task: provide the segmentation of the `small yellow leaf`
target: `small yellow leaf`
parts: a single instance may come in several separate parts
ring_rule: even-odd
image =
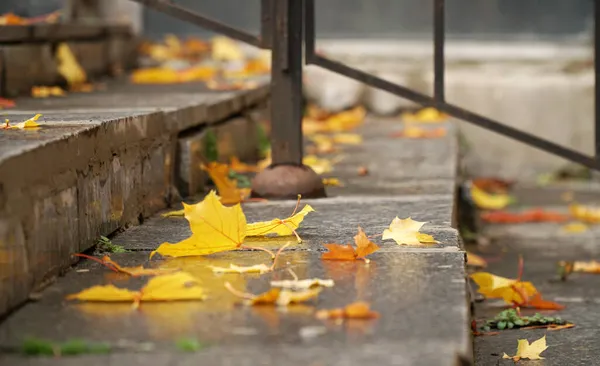
[[[419,233],[418,232],[417,237],[420,243],[426,243],[430,244],[439,243],[438,241],[434,239],[432,235],[427,234],[423,233]]]
[[[332,186],[339,187],[343,187],[343,185],[339,180],[338,178],[323,178],[322,181],[325,186]]]
[[[511,200],[510,196],[506,194],[499,194],[493,195],[486,192],[477,187],[476,185],[472,184],[471,187],[471,197],[473,201],[479,208],[489,210],[499,210],[504,208],[510,204]]]
[[[334,287],[334,281],[330,279],[326,279],[312,278],[314,279],[294,280],[271,281],[271,286],[275,287],[296,290],[304,290],[316,287]]]
[[[238,43],[232,39],[224,36],[217,36],[212,39],[212,59],[219,61],[238,61],[244,59],[244,54],[240,47]]]
[[[480,256],[473,253],[467,251],[467,265],[470,266],[476,267],[480,267],[484,268],[487,267],[487,261]]]
[[[270,221],[258,222],[248,224],[247,227],[246,236],[265,236],[270,234],[274,234],[278,236],[288,236],[293,235],[295,230],[299,227],[301,223],[308,214],[315,211],[310,205],[305,205],[303,209],[292,216],[285,219],[276,218]]]
[[[65,43],[60,43],[56,50],[56,57],[58,65],[58,72],[65,78],[69,85],[81,84],[86,82],[87,77],[85,72],[78,62],[75,56],[72,52],[69,46]]]
[[[42,86],[34,86],[31,90],[31,96],[35,98],[46,98],[50,96],[63,96],[65,95],[65,91],[59,87],[57,86],[52,87]]]
[[[421,245],[421,239],[428,240],[435,240],[430,236],[418,232],[426,222],[420,222],[412,220],[412,218],[402,219],[396,217],[391,223],[389,228],[384,230],[382,238],[384,240],[392,239],[400,245]]]
[[[201,300],[205,297],[203,291],[198,282],[192,275],[184,272],[177,272],[179,273],[168,274],[157,276],[149,280],[147,284],[139,291],[134,291],[118,288],[113,285],[99,286],[95,286],[84,290],[79,293],[67,296],[67,299],[74,300],[104,302],[116,302],[131,301],[135,302],[144,301],[162,301],[185,300]]]
[[[251,266],[238,266],[234,264],[229,264],[231,265],[227,268],[228,267],[209,266],[213,272],[218,273],[256,273],[263,274],[271,271],[270,267],[264,264],[260,264]]]
[[[237,188],[237,182],[234,180],[229,178],[229,165],[216,162],[211,162],[206,165],[202,165],[201,168],[207,172],[216,186],[223,204],[233,204],[240,203],[249,196],[250,192],[248,189],[241,189]]]
[[[286,306],[292,304],[302,303],[317,297],[322,290],[320,287],[316,287],[302,291],[296,292],[284,289],[280,293],[277,299],[276,304],[280,306]]]
[[[543,337],[531,343],[529,343],[527,339],[519,339],[518,342],[517,352],[516,352],[515,356],[509,356],[505,353],[503,354],[503,358],[508,359],[513,359],[515,362],[521,359],[526,359],[533,360],[544,359],[539,355],[548,348],[546,344],[546,336],[544,335]]]
[[[448,119],[448,115],[445,114],[432,107],[426,107],[415,113],[403,113],[402,118],[407,122],[430,123],[437,123],[442,122]]]
[[[589,228],[586,224],[579,222],[575,222],[564,225],[562,228],[563,231],[567,233],[581,233],[585,232],[589,230]]]
[[[333,168],[331,161],[327,159],[319,158],[314,155],[306,155],[303,160],[303,164],[310,167],[319,175],[326,173],[331,172]]]
[[[479,287],[478,292],[485,296],[487,298],[502,298],[507,304],[523,304],[528,302],[529,298],[538,292],[536,288],[529,282],[523,282],[498,276],[485,272],[479,272],[469,275],[476,282]]]
[[[185,217],[189,222],[192,233],[191,237],[175,244],[163,243],[151,255],[158,253],[162,255],[175,257],[205,255],[223,251],[233,250],[241,246],[246,236],[246,218],[239,203],[231,207],[224,207],[215,192],[211,191],[202,202],[194,205],[184,204]]]
[[[600,223],[600,207],[592,206],[588,206],[577,204],[572,204],[568,207],[573,217],[586,223],[590,223],[594,224],[596,223]]]
[[[139,292],[116,287],[113,285],[107,285],[103,286],[94,286],[84,290],[76,294],[68,295],[67,300],[95,301],[114,302],[125,302],[134,301],[139,294]]]
[[[353,133],[337,133],[333,135],[333,142],[340,144],[357,145],[362,143],[363,139],[361,135]]]
[[[10,129],[24,129],[37,128],[40,126],[37,122],[37,120],[43,115],[41,114],[36,114],[35,116],[13,126],[9,125],[9,123],[8,119],[6,120],[7,128]]]

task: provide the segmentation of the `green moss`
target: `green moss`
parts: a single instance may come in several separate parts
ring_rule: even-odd
[[[217,161],[219,157],[218,146],[218,141],[216,133],[212,129],[208,129],[205,133],[203,138],[204,154],[205,159],[210,162]]]
[[[97,247],[97,251],[104,253],[122,253],[129,252],[121,246],[112,243],[111,239],[108,238],[104,236],[100,236],[100,239],[98,240]]]
[[[205,348],[205,345],[196,339],[194,338],[182,338],[176,341],[176,347],[180,350],[186,352],[196,352]]]
[[[260,124],[258,124],[257,127],[257,141],[259,152],[261,158],[265,158],[268,152],[271,148],[269,136],[267,134],[264,127]]]
[[[35,338],[27,338],[22,344],[21,349],[21,353],[31,356],[71,356],[85,354],[105,354],[111,351],[110,345],[106,343],[95,343],[77,339],[68,340],[62,343],[57,343],[46,340]]]

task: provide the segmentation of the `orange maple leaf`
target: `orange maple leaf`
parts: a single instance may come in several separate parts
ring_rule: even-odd
[[[229,165],[216,162],[211,162],[206,165],[202,165],[201,168],[207,172],[216,186],[220,197],[221,197],[221,203],[226,204],[236,204],[241,202],[248,197],[250,193],[250,189],[241,189],[237,187],[237,181],[229,178],[229,172],[230,168]]]
[[[176,269],[156,269],[144,268],[143,266],[129,267],[123,267],[106,255],[101,258],[102,259],[91,256],[85,254],[77,253],[75,256],[88,259],[96,262],[107,267],[109,269],[115,272],[123,273],[129,275],[133,277],[150,276],[160,275],[177,271]]]
[[[369,260],[365,258],[367,255],[371,254],[380,249],[379,246],[369,240],[362,228],[359,225],[358,232],[354,237],[355,243],[357,248],[356,249],[349,244],[345,245],[337,244],[323,244],[329,251],[322,255],[322,260],[353,260],[362,259],[368,262]]]
[[[529,307],[542,310],[561,310],[566,307],[555,302],[549,301],[543,299],[541,293],[538,292],[524,304],[525,307]]]

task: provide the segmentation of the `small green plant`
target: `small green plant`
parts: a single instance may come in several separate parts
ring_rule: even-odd
[[[229,178],[237,181],[237,187],[240,188],[247,188],[251,186],[251,184],[250,179],[246,176],[238,173],[230,169],[229,174]]]
[[[176,347],[180,350],[186,352],[196,352],[204,348],[206,346],[195,338],[182,338],[176,341]]]
[[[257,141],[259,152],[261,158],[265,158],[266,157],[268,152],[271,148],[269,136],[267,134],[264,127],[260,124],[258,124],[257,127]]]
[[[85,354],[108,354],[111,350],[110,344],[105,343],[95,343],[77,339],[68,340],[62,343],[56,343],[46,340],[35,338],[29,338],[24,340],[21,348],[21,352],[26,355],[33,356],[71,356]]]
[[[218,146],[218,139],[216,134],[213,129],[208,129],[205,133],[203,138],[204,152],[204,157],[208,162],[212,162],[217,161],[219,157]]]
[[[530,317],[526,316],[519,316],[515,309],[507,309],[496,315],[493,319],[487,320],[482,329],[485,331],[489,331],[493,329],[502,330],[507,329],[554,324],[555,325],[564,325],[568,323],[559,317],[550,317],[544,316],[538,313]]]
[[[112,243],[111,239],[108,238],[104,236],[100,236],[100,239],[98,240],[97,251],[103,253],[122,253],[129,252],[121,246]]]

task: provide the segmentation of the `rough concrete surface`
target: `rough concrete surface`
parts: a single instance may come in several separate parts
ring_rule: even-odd
[[[68,274],[42,293],[39,301],[29,303],[0,324],[0,341],[8,351],[30,335],[57,340],[76,338],[109,342],[117,348],[110,356],[84,356],[57,360],[24,358],[6,352],[0,355],[0,361],[16,364],[90,363],[139,364],[145,363],[182,365],[195,363],[243,365],[456,365],[458,355],[470,359],[469,311],[464,267],[465,255],[456,229],[451,226],[454,213],[454,185],[457,150],[454,133],[437,140],[385,142],[395,125],[386,122],[374,121],[364,127],[366,143],[345,149],[349,161],[372,164],[375,174],[366,178],[363,188],[350,183],[334,197],[301,201],[301,205],[309,204],[317,211],[307,215],[298,231],[304,242],[297,245],[295,237],[248,239],[245,244],[275,249],[292,242],[281,254],[272,273],[215,275],[208,266],[249,265],[270,262],[268,254],[253,250],[239,250],[202,257],[170,258],[155,257],[148,263],[149,252],[165,241],[174,242],[190,236],[189,227],[184,218],[163,218],[158,215],[111,238],[112,242],[134,251],[111,256],[122,265],[146,264],[155,267],[184,269],[200,279],[208,295],[206,301],[144,304],[136,311],[127,304],[95,304],[64,301],[64,296],[94,285],[112,283],[121,287],[140,288],[146,279],[120,277],[94,262],[82,260]],[[262,306],[250,308],[234,305],[239,300],[223,287],[226,281],[239,290],[256,294],[268,290],[270,279],[291,279],[290,268],[300,279],[316,277],[335,280],[335,287],[324,289],[317,300],[283,309]],[[323,243],[351,243],[359,224],[383,248],[370,256],[371,261],[322,261]],[[392,241],[381,242],[379,236],[395,216],[429,222],[422,231],[433,235],[441,244],[414,247],[399,246]],[[357,300],[368,301],[382,317],[374,320],[322,321],[315,318],[314,310],[343,306]],[[297,203],[289,201],[243,203],[248,222],[288,217]],[[405,176],[415,182],[437,180],[442,190],[416,195],[390,184]],[[173,344],[182,337],[195,337],[207,346],[194,354],[182,354]],[[333,171],[342,181],[354,174],[352,168]],[[390,161],[399,156],[404,164]],[[388,155],[378,150],[384,144]],[[378,191],[387,184],[387,192]],[[144,353],[140,348],[150,348]]]
[[[228,119],[262,103],[267,96],[265,87],[237,92],[189,92],[177,93],[178,85],[173,86],[169,94],[162,86],[152,93],[153,86],[145,86],[148,91],[142,96],[132,91],[118,92],[122,81],[109,84],[106,90],[89,93],[74,93],[62,98],[37,99],[23,98],[17,100],[17,108],[0,113],[2,117],[17,123],[39,113],[43,114],[39,121],[43,126],[34,130],[0,130],[0,228],[0,250],[6,251],[7,261],[0,261],[1,296],[5,299],[0,304],[0,314],[26,299],[30,291],[71,263],[70,253],[85,250],[94,245],[100,235],[108,235],[118,229],[165,208],[177,194],[173,191],[178,170],[174,165],[180,163],[176,147],[179,135],[190,129],[200,129],[209,124],[216,124],[215,129],[225,131],[223,141],[218,142],[224,150],[233,151],[241,158],[254,158],[255,153],[249,154],[256,142],[248,138],[253,121],[236,119],[236,130],[227,129]],[[244,149],[231,150],[231,146],[239,146]]]

